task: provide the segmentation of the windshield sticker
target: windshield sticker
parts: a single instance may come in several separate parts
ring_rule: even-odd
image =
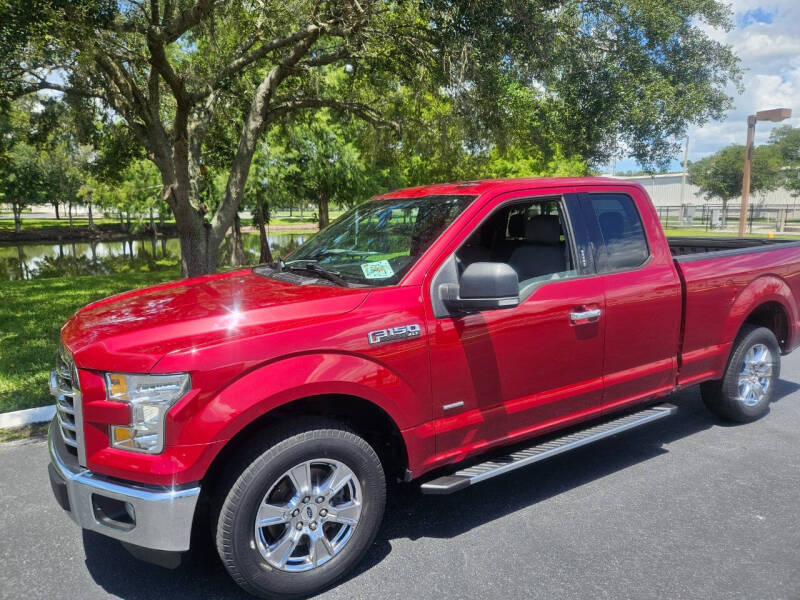
[[[385,279],[394,275],[394,272],[390,264],[387,260],[380,260],[378,261],[370,262],[361,264],[361,269],[366,279]]]

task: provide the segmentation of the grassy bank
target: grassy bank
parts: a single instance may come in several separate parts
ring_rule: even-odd
[[[28,439],[41,439],[46,437],[49,423],[38,423],[21,427],[8,429],[0,429],[0,442],[16,441]]]
[[[735,231],[706,230],[702,228],[665,228],[665,234],[669,237],[737,237],[739,234]],[[800,239],[800,235],[792,233],[776,233],[772,236],[779,239]],[[769,237],[767,233],[763,232],[758,232],[751,234],[747,234],[746,237],[757,238],[765,238]]]
[[[179,277],[179,268],[174,268],[147,273],[121,273],[112,275],[48,278],[25,281],[0,281],[0,412],[4,412],[45,405],[52,403],[48,390],[48,376],[54,362],[58,345],[59,331],[63,323],[79,308],[97,299],[131,289],[152,285]]]
[[[63,218],[58,220],[54,219],[23,218],[21,222],[21,229],[26,230],[48,228],[69,228],[69,222],[68,218]],[[0,218],[0,230],[14,231],[14,222],[12,218]],[[99,218],[95,218],[93,223],[97,226],[119,224],[119,219]],[[73,228],[88,228],[88,222],[87,218],[73,218]]]

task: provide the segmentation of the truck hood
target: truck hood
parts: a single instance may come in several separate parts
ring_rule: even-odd
[[[100,300],[78,311],[62,328],[62,341],[74,357],[76,364],[85,369],[148,372],[168,353],[246,337],[338,315],[354,310],[366,297],[368,290],[318,285],[299,285],[272,280],[247,270],[213,275],[180,281],[134,291]]]

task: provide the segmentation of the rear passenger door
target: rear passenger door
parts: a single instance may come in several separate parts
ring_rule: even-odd
[[[603,285],[605,304],[604,391],[604,406],[611,410],[639,402],[649,397],[670,392],[674,387],[681,314],[681,286],[665,240],[650,240],[658,243],[648,243],[643,218],[649,219],[647,231],[654,231],[663,238],[661,227],[648,199],[638,189],[630,188],[623,191],[581,194],[581,204],[592,241],[595,265]]]

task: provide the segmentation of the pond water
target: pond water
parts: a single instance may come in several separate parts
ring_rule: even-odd
[[[180,247],[178,238],[130,238],[120,240],[97,242],[72,242],[38,243],[0,246],[0,279],[11,280],[78,275],[103,274],[126,271],[146,271],[170,268],[180,260]],[[284,256],[306,241],[313,233],[271,233],[268,238],[273,258]],[[260,253],[259,234],[243,234],[243,243],[248,264],[257,264]],[[229,264],[231,252],[231,243],[229,238],[224,241],[220,250],[219,265]]]

